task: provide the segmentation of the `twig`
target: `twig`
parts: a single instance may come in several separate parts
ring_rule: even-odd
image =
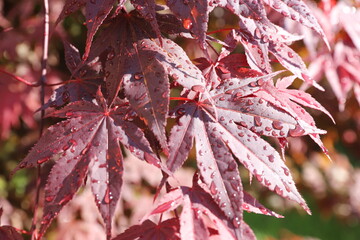
[[[7,75],[15,80],[19,81],[27,85],[28,86],[32,87],[36,87],[40,86],[39,83],[32,83],[27,81],[27,80],[20,77],[16,76],[15,75],[4,70],[0,69],[0,73],[6,74]]]
[[[45,103],[45,89],[47,70],[48,49],[49,41],[49,4],[48,0],[44,0],[44,30],[43,49],[43,53],[41,65],[42,66],[41,77],[39,83],[41,88],[40,93],[40,99],[42,107]],[[37,216],[39,204],[40,191],[41,175],[41,165],[38,165],[37,171],[36,192],[35,202],[34,209],[34,213],[31,230],[32,232],[32,240],[36,240],[37,236],[36,226],[37,222]],[[40,129],[39,133],[40,137],[43,134],[45,110],[43,108],[41,111]]]

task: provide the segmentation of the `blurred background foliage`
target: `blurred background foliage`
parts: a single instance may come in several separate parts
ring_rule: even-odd
[[[320,82],[327,91],[322,92],[312,88],[307,90],[334,116],[336,124],[319,112],[312,112],[317,125],[329,132],[321,138],[331,154],[331,162],[309,138],[290,138],[286,154],[286,162],[290,168],[301,194],[305,197],[313,213],[310,217],[296,205],[279,197],[263,188],[255,181],[249,182],[248,174],[243,168],[241,172],[245,188],[266,206],[285,216],[282,220],[271,217],[245,213],[245,220],[254,230],[259,240],[286,239],[315,239],[336,240],[340,239],[353,240],[360,239],[360,110],[355,94],[348,93],[345,108],[340,112],[338,100],[334,94],[328,81],[323,77]],[[0,225],[11,225],[21,229],[30,230],[36,186],[36,169],[22,170],[11,176],[11,172],[37,140],[39,135],[39,117],[36,111],[39,107],[39,91],[35,88],[31,89],[0,73],[0,97],[10,93],[13,97],[7,100],[3,98],[0,102],[0,205],[3,209]],[[40,75],[40,62],[42,51],[42,0],[25,1],[0,0],[0,68],[24,78],[31,82],[36,82]],[[116,221],[117,233],[121,232],[131,224],[136,223],[147,211],[147,203],[151,206],[154,193],[160,178],[152,167],[135,160],[129,155],[125,162],[125,183],[121,201],[122,211],[118,211]],[[88,189],[84,188],[81,193],[62,211],[47,234],[48,239],[100,239],[104,236],[96,206],[90,205]],[[65,19],[51,34],[48,82],[53,83],[68,80],[70,76],[64,61],[62,39],[66,39],[83,51],[86,34],[83,14],[79,12]],[[210,16],[209,32],[224,29],[213,34],[220,39],[225,38],[229,28],[237,27],[236,17],[222,9],[215,9]],[[176,39],[192,58],[201,57],[202,53],[192,40]],[[189,185],[195,164],[189,159],[186,168],[180,170],[177,174],[179,181],[185,185]],[[54,23],[61,10],[64,0],[50,0],[50,22]],[[309,64],[311,60],[305,42],[299,41],[292,45]],[[51,167],[51,163],[43,166],[41,184],[44,185],[48,171]],[[272,20],[285,27],[288,26],[274,13],[269,13]],[[350,38],[342,30],[336,41]],[[349,1],[350,6],[358,12],[359,2]],[[243,52],[240,46],[237,52]],[[48,98],[52,89],[48,89]],[[214,45],[219,51],[220,46]]]

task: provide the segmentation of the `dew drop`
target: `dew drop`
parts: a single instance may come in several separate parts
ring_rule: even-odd
[[[135,73],[134,76],[135,79],[138,80],[142,79],[143,78],[143,74],[139,72],[140,73]]]
[[[268,215],[269,213],[267,209],[265,208],[260,206],[259,208],[261,212],[265,215]]]
[[[113,59],[115,55],[115,53],[113,49],[111,50],[110,51],[107,55],[107,59],[108,61]]]
[[[289,58],[293,58],[294,56],[292,52],[288,52],[288,56]]]
[[[77,146],[77,141],[74,139],[70,139],[68,142],[69,145],[72,146]]]
[[[259,174],[257,174],[255,175],[257,180],[260,182],[264,181],[263,180],[263,177]]]
[[[264,179],[264,182],[265,186],[270,186],[271,184],[269,180],[268,179]]]
[[[46,198],[45,196],[45,201],[50,202],[52,202],[54,200],[55,196],[47,196]]]
[[[281,196],[283,195],[283,191],[284,190],[280,189],[280,187],[276,185],[274,189],[277,194]]]
[[[272,129],[273,128],[266,126],[268,127],[265,127],[266,132],[267,131],[271,131]]]
[[[65,151],[69,149],[70,147],[70,145],[66,145],[62,147],[62,150]]]
[[[273,2],[275,3],[271,6],[275,9],[280,9],[281,7],[279,3],[277,2]]]
[[[288,17],[289,15],[286,11],[282,11],[281,13],[284,17]]]
[[[49,160],[49,157],[47,157],[37,160],[37,163],[40,164],[41,164]]]
[[[249,85],[251,87],[256,87],[256,83],[254,82],[250,82]]]
[[[62,98],[63,102],[68,102],[70,98],[70,95],[68,91],[64,91],[62,94]]]
[[[260,29],[258,28],[256,28],[254,32],[254,36],[259,39],[262,37],[261,34]]]
[[[192,23],[191,19],[187,18],[182,21],[183,25],[184,28],[188,30],[191,28],[193,23]]]
[[[297,126],[293,129],[289,130],[289,135],[293,137],[295,137],[302,136],[305,132],[305,130],[299,125],[295,125]]]
[[[107,205],[108,204],[111,202],[112,198],[112,193],[111,193],[109,188],[108,187],[105,193],[104,200],[104,201]]]
[[[235,161],[233,161],[229,163],[227,170],[230,171],[234,171],[237,167],[237,165]]]
[[[268,158],[268,159],[270,162],[274,162],[274,156],[273,155],[269,155]]]
[[[239,191],[240,189],[238,183],[236,181],[231,181],[230,183],[232,188],[234,189],[232,190]]]
[[[233,221],[232,222],[235,228],[238,228],[240,225],[240,221],[238,217],[233,218]]]
[[[254,121],[256,126],[261,126],[262,125],[261,118],[258,116],[254,116]]]
[[[250,209],[249,205],[245,203],[243,203],[242,206],[243,209],[247,211],[251,210]]]
[[[247,122],[241,121],[240,120],[239,125],[246,128],[247,127],[248,127],[246,123]]]
[[[202,93],[205,92],[205,87],[201,85],[196,85],[192,86],[191,90],[193,91]]]
[[[281,130],[283,127],[281,122],[279,121],[273,121],[272,125],[274,129]]]
[[[287,192],[290,192],[291,190],[289,186],[285,183],[283,183]]]
[[[284,174],[287,176],[289,176],[289,170],[287,168],[283,167]]]
[[[218,190],[214,182],[211,182],[210,188],[210,192],[213,196],[214,195],[218,193]]]
[[[200,156],[204,156],[204,152],[201,150],[199,150],[198,153]]]
[[[269,42],[269,37],[266,35],[264,35],[262,39],[263,42],[265,43]]]
[[[174,74],[171,75],[171,76],[174,80],[178,80],[179,78],[179,76],[178,75],[174,73]]]

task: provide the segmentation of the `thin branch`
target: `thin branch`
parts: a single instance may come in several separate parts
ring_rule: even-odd
[[[37,87],[41,85],[38,83],[32,83],[28,81],[27,80],[17,76],[2,69],[0,69],[0,72],[9,76],[12,78],[25,84],[28,86],[33,87]]]
[[[40,99],[42,107],[45,103],[45,90],[47,70],[48,51],[49,41],[49,4],[48,0],[44,0],[44,30],[43,49],[43,53],[41,65],[42,66],[41,77],[39,83],[41,87],[40,94]],[[40,194],[41,174],[41,165],[38,165],[37,172],[36,191],[36,195],[34,209],[34,213],[31,230],[32,232],[32,240],[35,240],[37,237],[37,233],[36,228]],[[43,134],[45,110],[43,108],[41,111],[40,129],[39,133],[40,137]]]

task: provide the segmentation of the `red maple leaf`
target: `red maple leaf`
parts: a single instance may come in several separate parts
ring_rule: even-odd
[[[123,169],[122,156],[119,141],[137,157],[154,165],[160,167],[160,162],[151,150],[150,146],[143,133],[137,126],[125,119],[129,110],[128,103],[118,100],[110,110],[100,91],[98,91],[95,103],[84,101],[72,102],[62,109],[48,115],[49,117],[66,118],[68,119],[50,127],[26,157],[15,170],[26,167],[33,167],[52,159],[56,161],[49,176],[45,189],[45,200],[44,213],[40,230],[40,236],[44,233],[51,222],[65,204],[71,200],[84,181],[88,175],[96,203],[105,222],[108,236],[111,232],[111,221],[121,192]]]

